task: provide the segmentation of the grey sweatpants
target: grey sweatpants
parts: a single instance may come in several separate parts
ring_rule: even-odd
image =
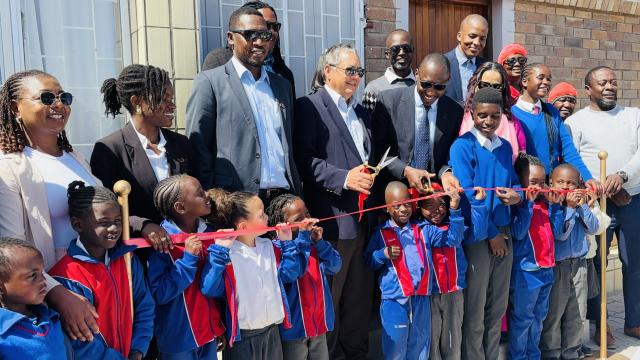
[[[252,330],[240,330],[241,334],[241,340],[233,343],[233,347],[227,347],[223,352],[223,360],[283,360],[283,355],[280,336],[278,326],[274,324],[262,329]]]
[[[482,241],[464,246],[465,254],[468,262],[467,279],[467,287],[464,291],[464,309],[462,333],[462,359],[475,360],[488,360],[499,359],[499,345],[501,333],[501,320],[506,311],[508,303],[510,279],[513,257],[512,239],[508,239],[507,243],[508,255],[501,257],[493,256],[490,252],[488,240]]]
[[[449,294],[431,294],[431,343],[429,360],[440,360],[444,359],[453,360],[459,360],[461,356],[462,326],[464,307],[464,300],[463,289]]]
[[[326,334],[322,334],[314,337],[310,337],[294,340],[282,341],[284,360],[329,360],[329,357],[326,338]]]

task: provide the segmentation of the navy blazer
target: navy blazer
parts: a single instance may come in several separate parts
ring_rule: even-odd
[[[322,88],[316,93],[297,99],[295,107],[294,137],[296,145],[296,161],[303,183],[303,192],[306,204],[312,216],[322,218],[352,212],[358,210],[358,192],[342,189],[349,170],[362,164],[357,148],[337,107],[326,90]],[[359,228],[357,216],[351,216],[323,222],[325,237],[330,240],[351,239],[358,237]],[[365,130],[365,150],[371,153],[370,129],[371,125],[368,111],[358,103],[354,109],[357,116]]]
[[[463,97],[463,93],[461,85],[461,77],[459,68],[459,64],[455,53],[456,47],[449,52],[444,55],[449,59],[451,70],[451,77],[449,81],[446,89],[445,94],[456,101],[460,104],[463,104],[464,101]],[[476,60],[476,67],[478,67],[486,61],[486,60],[477,55]]]

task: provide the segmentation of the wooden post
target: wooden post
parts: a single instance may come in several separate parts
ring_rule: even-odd
[[[122,210],[122,240],[130,240],[129,208],[128,203],[128,196],[131,191],[131,185],[125,180],[119,180],[114,184],[113,191],[118,197],[118,202],[121,206]],[[126,266],[130,292],[130,303],[132,314],[134,314],[133,293],[132,264],[132,253],[130,252],[125,255],[124,259]]]
[[[606,230],[599,235],[600,239],[599,245],[600,257],[601,284],[600,295],[601,299],[600,336],[600,359],[607,359],[607,300],[606,271],[607,264],[606,251],[607,242],[606,237]],[[600,181],[603,185],[606,180],[606,161],[609,154],[605,151],[598,152],[598,157],[600,160]],[[606,196],[603,192],[600,199],[600,207],[602,212],[606,215]]]

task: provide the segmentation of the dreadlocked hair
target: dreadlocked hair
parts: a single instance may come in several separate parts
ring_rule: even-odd
[[[69,216],[72,218],[80,218],[91,208],[93,204],[107,203],[112,202],[118,205],[116,195],[110,190],[101,186],[86,186],[84,182],[80,181],[74,181],[68,185],[67,193],[69,212]]]
[[[282,194],[273,199],[265,211],[268,217],[268,226],[274,226],[277,224],[285,222],[284,215],[284,209],[290,205],[296,200],[300,197],[290,194]],[[275,231],[271,231],[267,234],[270,238],[275,239],[277,235]]]
[[[41,259],[42,257],[40,251],[32,244],[24,240],[10,237],[0,237],[0,284],[7,282],[11,276],[14,264],[12,260],[16,258],[16,249],[25,249],[30,250],[38,254]],[[4,308],[5,306],[2,292],[0,292],[0,307]]]
[[[212,209],[214,206],[216,211],[212,211],[208,218],[209,222],[216,228],[235,228],[237,222],[250,216],[250,212],[247,208],[247,203],[257,195],[253,193],[243,191],[239,191],[231,193],[221,189],[213,189],[206,192],[212,203]]]
[[[8,78],[0,89],[0,151],[4,153],[11,153],[22,152],[24,148],[28,143],[24,128],[16,117],[12,110],[12,103],[17,100],[26,80],[35,77],[48,77],[55,78],[46,72],[34,69],[15,73]],[[64,129],[58,136],[57,142],[60,149],[67,152],[74,151],[67,137]]]
[[[113,78],[106,79],[103,83],[100,91],[103,95],[103,101],[105,105],[105,115],[114,117],[122,112],[120,110],[122,106],[131,114],[135,113],[133,106],[130,99],[134,95],[139,97],[148,102],[151,110],[152,111],[156,110],[162,103],[166,86],[170,84],[170,78],[168,72],[163,69],[149,65],[133,64],[124,68],[119,75],[117,80]]]
[[[184,174],[179,174],[164,179],[158,183],[153,192],[153,202],[156,208],[165,219],[171,219],[173,207],[175,203],[179,201],[182,195],[182,181],[191,176]]]

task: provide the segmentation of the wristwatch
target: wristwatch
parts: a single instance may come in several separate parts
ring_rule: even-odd
[[[616,175],[620,176],[622,179],[624,184],[628,182],[628,175],[625,171],[621,170],[617,172],[616,171]]]

